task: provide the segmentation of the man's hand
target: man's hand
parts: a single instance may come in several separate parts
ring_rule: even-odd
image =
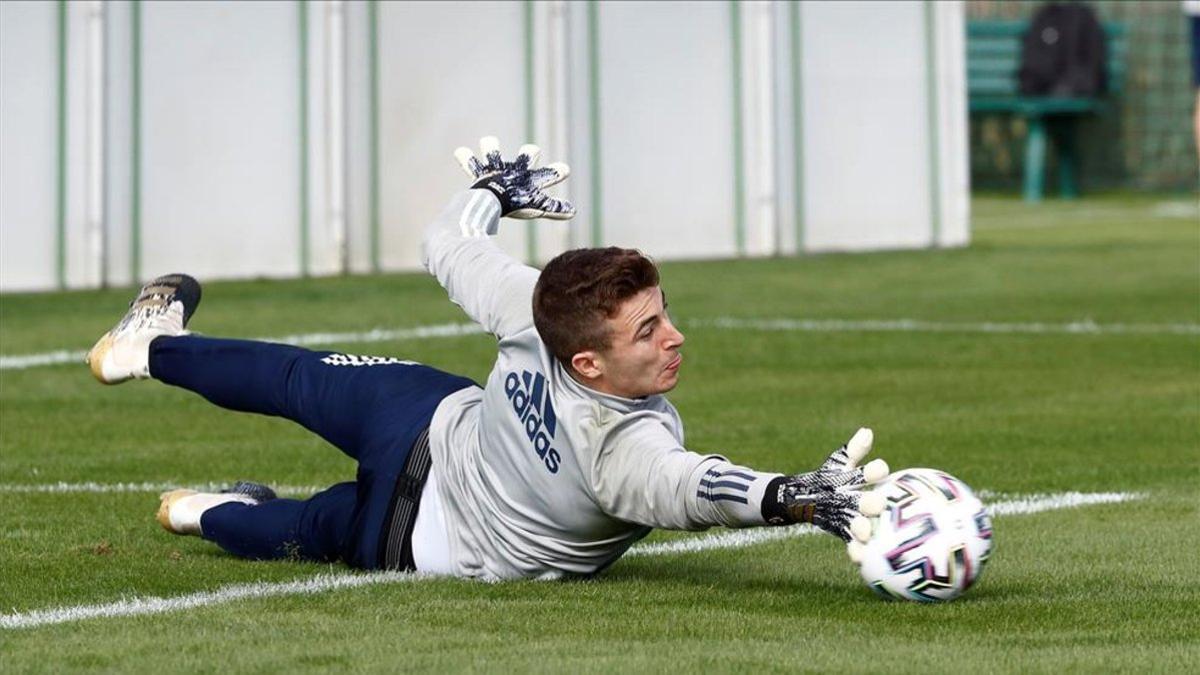
[[[542,217],[559,220],[569,219],[575,215],[575,208],[568,202],[547,196],[543,190],[565,180],[569,174],[569,167],[563,163],[554,163],[542,168],[535,168],[540,152],[536,145],[528,144],[521,147],[516,158],[508,163],[501,158],[498,139],[492,135],[479,140],[484,162],[475,157],[469,148],[461,147],[455,151],[455,156],[463,170],[475,180],[472,189],[487,189],[495,194],[501,205],[501,215],[518,219],[532,219]]]
[[[888,464],[883,459],[876,459],[861,467],[857,465],[871,450],[873,443],[873,431],[868,428],[860,428],[848,442],[830,455],[817,470],[792,477],[807,490],[830,490],[851,485],[859,485],[877,482],[889,474]]]
[[[857,465],[870,451],[873,441],[871,429],[862,428],[846,444],[831,454],[817,471],[775,479],[769,487],[764,499],[763,516],[770,524],[811,523],[851,544],[868,541],[871,533],[871,524],[867,517],[881,514],[885,504],[882,496],[863,491],[864,487],[889,475],[886,462],[876,459],[861,467]]]

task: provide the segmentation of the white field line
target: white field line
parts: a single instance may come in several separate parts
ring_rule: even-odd
[[[378,328],[366,331],[313,333],[251,338],[255,340],[305,346],[336,344],[369,343],[388,341],[454,337],[484,333],[483,329],[475,323],[451,323],[392,329]],[[56,350],[48,352],[20,355],[0,355],[0,370],[21,369],[70,363],[83,364],[87,351]]]
[[[215,492],[229,487],[237,481],[231,481],[190,484],[182,482],[122,482],[114,483],[80,482],[73,483],[63,482],[40,484],[0,484],[0,494],[8,493],[27,494],[58,493],[158,493],[179,488],[188,488],[206,492]],[[315,486],[270,485],[278,494],[301,495],[310,495],[325,489],[330,486]]]
[[[1137,334],[1142,335],[1200,335],[1200,324],[1185,323],[1175,324],[1099,324],[1089,320],[1061,323],[961,322],[942,322],[913,319],[850,320],[830,319],[751,318],[718,317],[710,319],[696,319],[685,322],[686,327],[745,330],[824,333],[829,332],[900,332],[1101,335]],[[360,332],[331,332],[252,338],[256,340],[306,346],[444,338],[483,334],[485,330],[473,323],[454,323],[391,329],[378,328]],[[18,370],[39,367],[83,362],[86,351],[57,350],[48,352],[18,355],[0,355],[0,370]]]
[[[999,495],[1005,498],[989,503],[988,510],[992,516],[1027,515],[1052,510],[1075,508],[1082,506],[1117,503],[1139,499],[1145,496],[1135,493],[1113,492],[1085,493],[1071,491],[1063,493],[1019,495]]]
[[[320,574],[311,578],[284,582],[263,582],[228,586],[214,590],[166,598],[160,597],[132,598],[106,604],[74,606],[0,615],[0,629],[31,628],[95,618],[110,618],[164,613],[226,603],[237,600],[324,592],[331,590],[418,580],[429,577],[419,574],[392,572],[369,573]],[[748,547],[769,542],[814,534],[818,531],[808,525],[783,528],[763,528],[731,531],[684,539],[635,545],[627,552],[626,556],[654,556]],[[1139,500],[1143,495],[1132,493],[1068,493],[1011,496],[1008,500],[991,503],[988,507],[993,516],[1022,515],[1081,506]]]
[[[88,605],[41,610],[0,616],[0,628],[17,629],[65,623],[94,618],[107,618],[165,613],[245,599],[270,597],[274,596],[311,594],[340,589],[417,580],[421,575],[397,572],[383,572],[372,574],[321,574],[311,578],[284,582],[261,582],[226,586],[216,590],[166,598],[160,597],[132,598],[101,605]]]
[[[811,526],[794,526],[779,528],[762,528],[726,531],[703,536],[669,541],[643,544],[631,548],[626,555],[631,556],[649,556],[722,549],[741,548],[779,540],[816,534],[821,531]],[[989,513],[994,516],[1022,515],[1097,504],[1117,503],[1141,498],[1141,495],[1130,493],[1091,493],[1068,492],[1056,494],[1000,495],[1005,499],[990,503],[988,507]]]

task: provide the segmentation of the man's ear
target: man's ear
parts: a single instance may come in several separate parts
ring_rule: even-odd
[[[571,364],[574,371],[581,377],[589,381],[593,381],[603,374],[603,361],[599,354],[591,350],[576,353],[572,358]]]

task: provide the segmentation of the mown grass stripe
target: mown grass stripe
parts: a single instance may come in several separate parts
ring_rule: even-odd
[[[1061,323],[941,322],[906,319],[883,320],[795,319],[747,319],[720,317],[712,319],[698,319],[685,322],[688,328],[709,328],[796,332],[911,332],[1069,334],[1099,335],[1104,334],[1167,334],[1200,335],[1200,324],[1099,324],[1088,321]],[[454,337],[484,333],[483,329],[472,323],[458,323],[391,329],[373,329],[361,332],[336,332],[253,338],[257,340],[307,346],[340,343],[366,343],[398,340]],[[87,351],[56,350],[42,353],[0,356],[0,370],[26,368],[82,361]]]
[[[284,582],[264,582],[235,585],[171,598],[155,597],[127,599],[111,603],[46,609],[0,616],[0,629],[24,629],[97,618],[113,618],[174,612],[246,599],[308,594],[373,585],[415,581],[434,577],[400,572],[321,574],[311,578]],[[815,534],[819,531],[809,526],[729,531],[672,541],[643,544],[632,547],[625,556],[652,556],[691,553],[713,550],[742,548],[785,539]],[[1140,499],[1143,495],[1135,493],[1068,493],[1013,496],[1009,500],[996,502],[987,507],[993,516],[1023,515],[1095,504],[1115,503]]]
[[[1090,335],[1200,335],[1200,324],[1127,324],[1119,323],[1101,324],[1086,320],[1065,323],[951,322],[928,321],[915,319],[865,319],[861,320],[717,317],[710,319],[695,319],[682,322],[683,327],[767,331],[802,332],[889,332]],[[390,329],[379,328],[357,332],[330,332],[251,338],[255,340],[283,343],[303,346],[370,343],[389,341],[456,337],[486,333],[478,324],[465,322]],[[0,356],[0,370],[15,370],[82,362],[86,354],[86,350],[56,350],[48,352]]]
[[[1062,334],[1074,335],[1125,334],[1167,334],[1200,335],[1200,324],[1183,323],[1177,324],[1132,324],[1116,323],[1102,324],[1087,320],[1059,323],[1033,322],[949,322],[914,319],[872,319],[852,320],[830,319],[749,318],[719,317],[711,319],[698,319],[685,323],[688,327],[768,331],[801,332],[890,332]]]

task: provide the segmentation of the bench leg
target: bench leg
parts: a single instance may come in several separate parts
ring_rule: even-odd
[[[1045,120],[1041,117],[1032,117],[1027,119],[1028,131],[1026,140],[1024,170],[1024,184],[1023,195],[1026,202],[1033,203],[1040,202],[1043,196],[1044,188],[1046,145],[1047,141]]]
[[[1077,177],[1079,160],[1077,152],[1074,119],[1063,119],[1055,121],[1053,137],[1058,157],[1058,173],[1060,193],[1063,199],[1075,199],[1078,195]]]

